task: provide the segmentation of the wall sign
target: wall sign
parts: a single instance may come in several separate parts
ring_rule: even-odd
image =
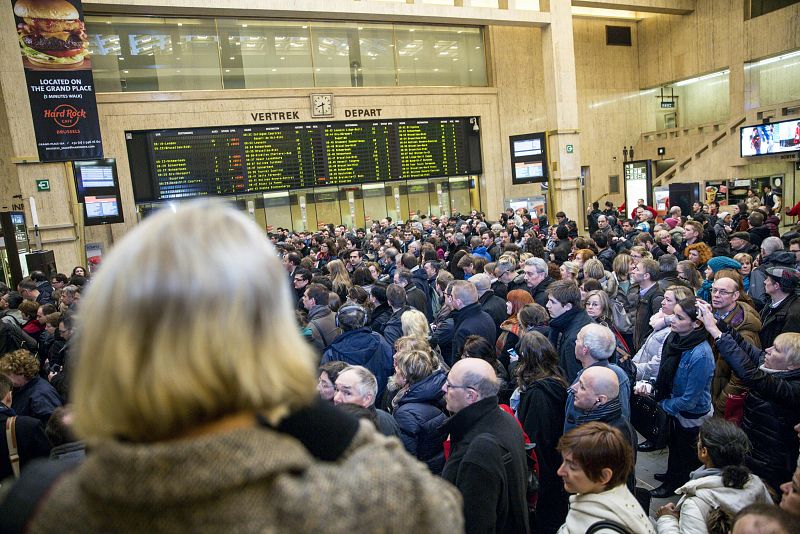
[[[17,32],[26,79],[39,157],[40,161],[60,161],[102,158],[102,147],[91,65],[80,0],[12,0]]]
[[[37,189],[37,191],[43,192],[44,191],[49,191],[51,190],[50,183],[48,179],[41,179],[36,181]]]

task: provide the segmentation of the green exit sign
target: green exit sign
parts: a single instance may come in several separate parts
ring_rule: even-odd
[[[574,148],[572,144],[567,144],[566,147],[566,152],[568,153],[572,153],[574,152]]]
[[[40,179],[36,181],[37,191],[41,192],[44,191],[49,191],[51,190],[50,183],[48,179]]]

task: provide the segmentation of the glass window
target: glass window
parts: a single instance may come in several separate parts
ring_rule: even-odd
[[[751,88],[749,93],[750,99],[749,108],[757,107],[796,100],[800,99],[800,50],[773,57],[744,65],[747,86]]]
[[[398,80],[400,85],[409,86],[447,86],[451,85],[470,86],[486,86],[485,58],[482,34],[479,28],[469,28],[426,26],[396,26]]]
[[[218,24],[224,85],[226,89],[285,87],[312,87],[313,83],[310,37],[308,24],[289,22],[219,19]]]
[[[357,41],[357,26],[353,24],[339,24],[317,23],[311,25],[312,45],[312,50],[315,73],[316,86],[339,87],[362,86],[362,70]]]
[[[162,91],[216,89],[222,89],[217,34],[214,21],[209,19],[194,19],[131,17],[97,17],[87,17],[87,31],[90,35],[90,47],[92,55],[93,69],[98,91],[112,90],[131,91]]]
[[[392,25],[369,24],[357,26],[358,36],[358,43],[360,52],[361,80],[364,86],[393,86],[397,84],[395,69],[394,36],[394,30]]]

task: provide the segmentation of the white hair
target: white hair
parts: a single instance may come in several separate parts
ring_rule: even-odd
[[[579,334],[582,334],[583,344],[588,350],[591,357],[596,360],[606,360],[610,358],[616,350],[616,340],[612,331],[608,328],[599,324],[590,324],[583,327]]]
[[[767,255],[775,252],[780,250],[784,250],[784,246],[782,240],[778,237],[771,236],[764,239],[761,245],[761,247]]]
[[[358,365],[351,365],[342,370],[339,374],[340,378],[343,373],[351,371],[356,374],[358,381],[355,387],[361,397],[364,398],[371,395],[373,405],[376,400],[378,389],[377,379],[371,371],[365,367]]]
[[[538,257],[533,257],[526,259],[524,265],[534,267],[538,273],[548,273],[548,268],[547,263],[542,259]]]

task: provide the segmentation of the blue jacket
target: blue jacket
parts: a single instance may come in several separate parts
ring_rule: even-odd
[[[431,471],[435,474],[440,474],[445,462],[443,443],[445,437],[439,429],[447,418],[443,410],[443,394],[442,387],[446,380],[446,376],[443,371],[437,370],[434,374],[411,386],[405,394],[398,400],[398,405],[393,414],[400,428],[401,433],[400,437],[407,451],[421,461],[426,463]]]
[[[660,405],[669,415],[676,416],[681,415],[685,417],[688,414],[698,416],[704,415],[712,409],[710,388],[715,368],[715,359],[711,348],[708,342],[704,342],[683,353],[674,379],[671,398],[660,401]]]
[[[488,252],[486,246],[480,246],[473,249],[471,255],[483,258],[487,260],[487,262],[492,262],[493,260],[491,256]]]
[[[397,339],[403,336],[402,329],[401,317],[404,312],[413,309],[409,306],[404,306],[404,307],[395,312],[393,312],[384,326],[383,335],[386,341],[390,345],[393,354],[394,348],[394,344]]]
[[[321,363],[326,363],[332,361],[341,361],[350,365],[360,365],[366,367],[375,375],[378,385],[378,392],[376,399],[381,399],[389,377],[393,372],[393,352],[391,347],[381,335],[371,331],[369,327],[364,327],[359,329],[342,333],[336,338],[324,352]]]
[[[621,415],[625,420],[630,421],[630,397],[631,391],[630,380],[627,374],[618,366],[614,364],[610,364],[607,360],[600,360],[589,367],[598,366],[607,367],[614,371],[617,376],[619,383],[619,402],[621,409]],[[564,433],[581,424],[581,418],[586,412],[574,406],[574,392],[571,386],[567,391],[567,399],[565,407]],[[577,383],[585,369],[581,369],[577,374],[573,384]]]
[[[429,322],[433,320],[432,302],[435,295],[429,281],[428,282],[427,274],[423,268],[419,268],[412,272],[412,283],[423,292],[426,298],[426,307],[424,311]]]
[[[494,320],[487,313],[482,310],[479,301],[468,305],[459,310],[454,310],[452,314],[454,319],[454,334],[452,344],[452,349],[449,365],[459,359],[461,350],[468,336],[473,335],[478,335],[484,337],[490,346],[494,346],[496,342],[496,328]]]
[[[54,387],[48,381],[37,375],[14,393],[11,407],[17,415],[34,417],[40,420],[45,426],[54,410],[62,405],[62,400]]]

